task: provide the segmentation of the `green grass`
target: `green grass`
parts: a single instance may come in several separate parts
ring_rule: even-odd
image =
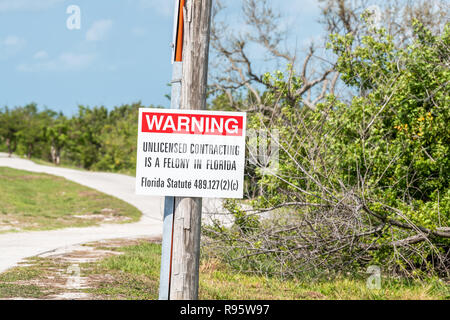
[[[450,285],[436,279],[425,281],[418,281],[383,278],[381,290],[371,290],[367,288],[365,279],[358,276],[316,280],[291,279],[287,280],[244,274],[231,270],[216,260],[203,260],[200,269],[200,281],[199,298],[205,300],[215,300],[228,299],[232,300],[247,299],[269,300],[273,299],[294,300],[313,300],[318,299],[347,300],[354,299],[389,300],[412,299],[417,300],[434,299],[450,299]],[[93,262],[80,264],[81,276],[87,280],[88,287],[77,291],[87,293],[94,299],[125,299],[153,300],[158,298],[161,245],[143,240],[137,244],[109,247],[104,244],[89,244],[97,249],[119,251],[122,255],[115,255]],[[0,298],[17,297],[48,298],[52,295],[61,293],[61,285],[67,280],[61,277],[69,264],[63,259],[33,258],[26,261],[31,265],[14,268],[0,275]]]
[[[107,299],[139,299],[154,300],[158,298],[161,246],[158,244],[145,242],[141,244],[123,247],[115,249],[123,253],[122,255],[107,258],[97,263],[91,264],[84,264],[81,269],[91,276],[107,274],[115,280],[100,282],[97,287],[86,290],[89,293]]]
[[[87,172],[91,171],[80,166],[75,165],[75,164],[63,159],[62,159],[60,164],[58,165],[57,165],[52,162],[41,159],[40,158],[32,157],[30,160],[39,165],[51,166],[52,167],[67,168],[82,171],[87,171]],[[117,173],[134,177],[136,176],[136,170],[134,169],[124,169],[120,170],[106,170],[105,172]],[[25,159],[29,159],[25,156],[21,156],[21,158]],[[94,171],[98,172],[98,170],[92,169],[92,171]]]
[[[60,289],[53,287],[40,285],[49,276],[53,277],[53,274],[56,268],[56,265],[47,260],[42,258],[29,258],[26,262],[29,266],[21,266],[13,268],[4,273],[0,274],[0,299],[14,298],[37,299],[43,299],[58,293]]]
[[[385,279],[380,290],[374,290],[368,289],[364,280],[350,277],[331,279],[327,281],[322,280],[318,281],[284,280],[273,278],[267,278],[233,273],[229,270],[222,270],[203,274],[201,285],[201,294],[204,299],[267,299],[310,300],[315,299],[348,300],[400,300],[411,299],[415,300],[450,299],[450,291],[446,285],[435,280],[428,282],[422,282],[416,281],[410,282],[392,279]]]
[[[296,300],[301,299],[430,299],[450,299],[450,291],[449,286],[437,280],[431,280],[427,282],[390,279],[383,279],[381,290],[371,290],[367,288],[365,279],[350,278],[352,277],[317,281],[296,279],[287,280],[242,274],[229,269],[217,261],[211,260],[205,260],[201,263],[199,298],[206,300],[211,299],[215,300],[228,299],[234,300],[245,299],[259,299],[263,300],[276,299]],[[160,253],[160,245],[151,243],[145,243],[119,249],[125,254],[106,259],[97,264],[90,272],[94,274],[114,274],[116,281],[91,290],[89,292],[112,299],[157,299],[157,291],[159,279]]]
[[[84,227],[98,225],[106,218],[110,219],[115,223],[139,221],[141,214],[136,208],[118,199],[59,177],[50,175],[0,167],[0,233],[27,230],[47,230],[70,227]]]
[[[34,285],[21,285],[4,283],[0,283],[0,298],[6,299],[9,298],[25,298],[23,299],[32,298],[39,299],[48,295],[44,292],[40,286]]]
[[[67,162],[63,160],[62,161],[59,165],[57,165],[52,162],[44,160],[39,158],[33,157],[30,159],[29,159],[25,156],[21,156],[21,158],[25,159],[30,160],[35,163],[41,165],[49,166],[54,167],[59,167],[73,169],[83,171],[89,171],[79,166],[77,166],[71,163]]]

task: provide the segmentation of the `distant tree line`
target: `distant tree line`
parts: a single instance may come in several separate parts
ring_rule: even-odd
[[[143,106],[139,103],[123,105],[110,110],[102,106],[90,108],[80,105],[77,113],[70,117],[49,109],[39,110],[36,104],[32,103],[25,106],[19,106],[14,108],[4,107],[0,110],[0,150],[13,154],[50,161],[56,165],[64,164],[77,166],[90,170],[96,170],[133,173],[135,169],[138,109]]]

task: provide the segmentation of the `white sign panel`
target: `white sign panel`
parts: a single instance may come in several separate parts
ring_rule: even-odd
[[[164,196],[229,198],[243,198],[243,191],[245,158],[246,114],[238,112],[226,112],[187,110],[175,110],[140,108],[139,113],[138,146],[137,151],[136,194]]]

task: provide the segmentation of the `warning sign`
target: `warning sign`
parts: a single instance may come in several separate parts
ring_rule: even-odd
[[[137,194],[164,196],[197,197],[230,198],[243,198],[244,167],[245,163],[245,142],[246,114],[238,112],[220,112],[189,110],[175,110],[140,108],[139,113],[139,121],[137,155],[136,186]]]

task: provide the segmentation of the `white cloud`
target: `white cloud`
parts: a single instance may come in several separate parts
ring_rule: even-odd
[[[147,29],[140,27],[135,27],[131,29],[132,36],[133,35],[137,37],[142,37],[146,35],[147,33]]]
[[[22,11],[39,10],[48,8],[53,6],[64,1],[65,0],[0,0],[0,12],[15,11]]]
[[[23,40],[16,36],[12,35],[10,35],[5,38],[3,42],[3,45],[9,47],[15,47],[20,46],[23,42]]]
[[[17,66],[17,70],[23,72],[34,72],[49,71],[53,72],[70,71],[76,71],[84,69],[91,65],[95,59],[95,55],[91,54],[63,53],[56,58],[48,60],[47,61],[45,56],[46,52],[44,51],[40,51],[34,55],[34,58],[40,60],[40,61],[32,63],[23,63]]]
[[[99,20],[93,23],[92,27],[87,31],[86,36],[86,40],[91,41],[99,41],[104,40],[107,36],[112,27],[113,23],[112,20],[109,20],[105,19],[103,20]]]
[[[80,69],[85,67],[91,64],[91,63],[94,59],[94,55],[92,54],[78,54],[68,53],[64,53],[60,55],[59,60],[63,66],[64,66],[68,69]]]
[[[25,40],[17,36],[13,35],[10,35],[3,39],[0,39],[0,59],[7,59],[14,56],[21,51],[24,46],[25,46],[26,42]]]
[[[33,57],[35,59],[40,60],[47,59],[49,57],[47,52],[43,50],[36,52]]]
[[[162,16],[167,17],[169,17],[173,15],[174,10],[173,5],[174,1],[162,0],[139,0],[139,3],[140,7],[148,9],[152,9]]]

